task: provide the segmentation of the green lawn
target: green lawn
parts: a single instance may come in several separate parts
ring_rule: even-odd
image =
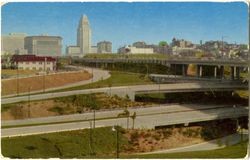
[[[143,158],[156,159],[175,158],[183,158],[181,159],[188,158],[242,158],[246,156],[247,152],[247,146],[248,142],[246,141],[235,145],[226,147],[226,148],[208,151],[199,151],[191,152],[173,153],[157,154],[139,155],[135,155],[123,156],[123,158]]]
[[[2,152],[3,156],[7,157],[16,158],[53,158],[57,157],[62,158],[89,158],[98,157],[115,158],[116,148],[116,132],[112,131],[111,127],[107,127],[103,128],[96,128],[94,132],[92,132],[93,137],[92,141],[94,142],[92,147],[90,147],[90,131],[89,129],[73,131],[53,133],[29,136],[8,138],[2,138]],[[123,145],[128,143],[126,139],[122,136],[119,136],[121,149]],[[97,155],[93,155],[94,152]]]
[[[97,128],[91,132],[93,137],[91,146],[90,134],[90,130],[88,129],[72,131],[62,132],[28,136],[8,138],[2,138],[1,148],[3,156],[13,158],[78,158],[115,158],[116,154],[116,132],[112,131],[112,127],[107,127],[103,128]],[[119,154],[123,158],[189,158],[242,158],[246,156],[247,150],[247,141],[231,146],[221,149],[206,151],[187,152],[179,153],[158,154],[138,155],[131,155]],[[130,145],[127,138],[126,138],[120,134],[119,138],[120,146],[120,150],[124,150],[124,147]]]
[[[95,88],[107,87],[114,86],[120,86],[133,85],[152,84],[153,82],[147,77],[143,74],[126,72],[112,71],[111,73],[111,77],[105,80],[98,81],[91,84],[84,85],[63,89],[52,91],[51,92],[67,91],[74,90],[86,89]]]

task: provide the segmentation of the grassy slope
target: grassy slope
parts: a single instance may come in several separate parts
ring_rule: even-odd
[[[85,129],[86,130],[81,130],[66,132],[53,133],[38,135],[26,136],[22,137],[6,138],[2,138],[2,152],[3,156],[7,157],[30,158],[51,158],[55,157],[66,158],[71,158],[75,157],[80,158],[84,158],[91,157],[90,154],[91,153],[89,145],[90,139],[90,134],[89,130]],[[115,157],[116,145],[116,132],[112,131],[111,127],[104,128],[96,128],[93,134],[93,141],[95,142],[93,147],[97,157]],[[121,147],[123,144],[127,144],[127,140],[123,137],[123,139],[120,135],[120,139]]]
[[[221,149],[214,150],[208,151],[199,151],[191,152],[173,153],[157,154],[139,155],[134,155],[124,156],[124,158],[162,158],[160,159],[169,158],[242,158],[246,156],[247,152],[247,144],[248,144],[245,140],[245,142],[231,146]]]
[[[97,88],[113,86],[120,86],[133,85],[144,84],[148,84],[153,83],[150,79],[146,77],[142,74],[134,73],[120,72],[116,71],[112,71],[111,73],[111,77],[105,80],[103,80],[90,84],[74,87],[52,91],[52,92],[65,91],[76,90],[93,88]]]
[[[112,131],[111,127],[106,127],[104,128],[97,128],[93,134],[93,139],[94,143],[93,147],[96,154],[95,156],[90,156],[91,151],[89,146],[90,142],[90,133],[88,129],[82,130],[53,133],[20,137],[8,138],[2,138],[2,152],[3,156],[7,157],[26,158],[51,158],[55,157],[64,158],[89,158],[93,157],[106,158],[110,158],[115,157],[116,149],[116,132]],[[240,158],[245,157],[247,149],[247,143],[246,141],[239,144],[221,149],[214,150],[210,151],[203,151],[189,152],[179,153],[159,154],[137,155],[121,155],[121,157],[126,158]],[[128,140],[121,136],[120,137],[120,147],[128,144]]]
[[[239,90],[235,92],[241,97],[247,99],[249,98],[249,91],[248,90],[244,91],[246,90]],[[241,73],[241,75],[239,75],[245,79],[248,79],[249,81],[250,77],[249,79],[250,75],[249,73]]]

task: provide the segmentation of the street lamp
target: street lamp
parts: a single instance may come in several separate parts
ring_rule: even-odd
[[[30,104],[30,93],[31,87],[29,87],[28,90],[28,117],[30,118],[31,117]]]
[[[89,121],[90,127],[89,132],[90,130],[89,135],[89,145],[90,155],[93,155],[94,151],[93,153],[93,137],[92,133],[93,135],[92,130],[92,121],[91,120]]]
[[[116,158],[119,158],[119,126],[117,125],[112,127],[112,131],[116,131]]]
[[[236,127],[238,131],[239,124],[238,119],[236,115],[236,111],[237,105],[233,105],[235,115],[234,113],[234,115],[236,122]]]
[[[92,68],[92,84],[93,82],[94,75],[93,72],[93,66]]]
[[[47,58],[45,56],[44,63],[44,67],[43,80],[43,92],[45,92],[45,78],[46,68],[46,64]]]
[[[19,94],[19,70],[17,65],[17,76],[16,74],[17,82],[17,97]]]

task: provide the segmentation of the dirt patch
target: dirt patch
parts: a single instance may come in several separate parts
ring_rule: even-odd
[[[30,91],[34,91],[56,87],[58,87],[69,84],[74,83],[81,81],[90,79],[92,76],[92,75],[85,71],[80,71],[82,72],[65,73],[48,75],[44,76],[40,76],[25,78],[15,79],[2,81],[2,95],[16,94],[17,92],[17,86],[18,88],[19,93],[28,92],[30,87]]]
[[[58,114],[58,113],[50,111],[48,110],[54,106],[54,101],[52,100],[46,100],[48,101],[35,102],[31,102],[30,104],[30,108],[28,103],[20,103],[18,104],[14,107],[12,107],[8,110],[4,112],[2,112],[2,120],[12,120],[19,119],[34,118],[59,115]]]
[[[206,141],[226,136],[234,133],[237,131],[235,130],[236,126],[233,120],[222,120],[220,121],[212,121],[204,123],[196,124],[198,125],[184,127],[184,126],[165,128],[148,130],[144,129],[136,129],[132,130],[132,129],[122,131],[123,135],[128,139],[128,145],[123,146],[122,152],[125,154],[129,154],[137,152],[147,152],[159,150],[168,149],[187,146],[194,144],[201,143]],[[229,125],[232,127],[224,127]]]
[[[2,69],[1,72],[1,74],[12,76],[10,75],[15,75],[13,76],[17,75],[17,71],[19,75],[31,75],[36,73],[39,71],[31,70],[18,70],[18,71],[15,69]]]
[[[27,102],[22,102],[14,104],[11,104],[11,106],[5,105],[1,106],[3,107],[1,116],[2,120],[12,120],[30,118],[46,117],[50,116],[61,115],[65,115],[77,113],[82,113],[91,111],[93,105],[97,103],[97,109],[105,109],[124,108],[128,107],[141,106],[150,105],[150,103],[134,102],[129,100],[125,98],[121,98],[117,96],[109,96],[105,94],[101,94],[85,95],[78,95],[66,97],[57,98],[49,100],[35,101],[29,103]],[[9,107],[7,108],[5,110],[5,107]]]
[[[127,153],[132,153],[136,150],[138,152],[148,152],[156,150],[167,149],[178,147],[187,146],[191,144],[194,144],[204,142],[203,138],[200,136],[201,128],[202,127],[188,127],[190,128],[185,128],[181,129],[177,128],[152,130],[129,130],[123,135],[129,139],[129,141],[130,145],[126,146],[125,145],[124,152]],[[185,134],[185,131],[190,129],[194,132],[198,134],[190,135]]]

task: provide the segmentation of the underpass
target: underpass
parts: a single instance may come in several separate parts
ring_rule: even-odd
[[[197,122],[216,120],[222,119],[242,117],[248,115],[248,107],[216,106],[211,105],[204,109],[201,109],[205,106],[195,105],[186,106],[184,105],[172,105],[174,106],[162,107],[151,108],[145,109],[133,109],[129,111],[131,112],[136,111],[137,115],[134,122],[134,128],[143,128],[152,129],[156,127],[161,126],[180,124],[187,124]],[[36,134],[56,132],[73,130],[90,128],[90,120],[93,120],[93,112],[85,115],[80,115],[83,119],[83,121],[79,121],[66,123],[66,122],[62,123],[45,125],[32,126],[9,128],[2,128],[1,133],[2,137],[20,136]],[[107,113],[97,113],[97,119],[95,122],[95,127],[101,127],[119,125],[124,128],[133,128],[132,118],[129,118],[129,124],[126,117],[117,117],[117,113],[120,113],[121,110],[116,112],[110,112],[110,118],[107,117]],[[102,116],[107,118],[101,120]],[[74,118],[79,120],[79,116]],[[38,122],[37,118],[34,122]],[[21,124],[21,121],[18,122]]]
[[[228,91],[241,90],[245,90],[249,89],[247,84],[229,83],[178,83],[176,84],[162,84],[140,85],[126,86],[112,87],[108,87],[91,89],[77,90],[61,92],[49,93],[41,94],[16,97],[8,98],[3,98],[1,102],[1,104],[6,104],[19,102],[23,101],[34,100],[40,100],[60,97],[64,97],[74,95],[83,94],[102,93],[106,93],[110,95],[117,95],[122,97],[129,96],[130,100],[134,100],[136,94],[158,93],[165,93],[186,92],[208,91]]]

